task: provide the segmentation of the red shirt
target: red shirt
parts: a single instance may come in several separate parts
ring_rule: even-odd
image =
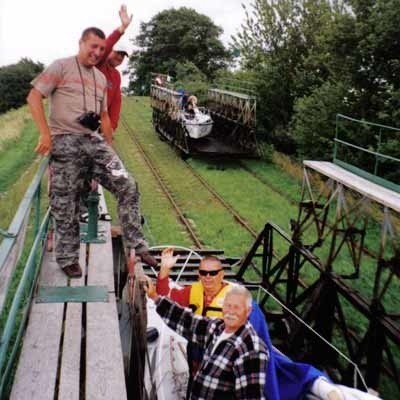
[[[156,288],[157,294],[164,296],[167,296],[174,301],[183,307],[187,307],[190,303],[190,297],[191,285],[182,287],[181,289],[176,289],[174,288],[170,290],[169,285],[169,277],[161,278],[157,277]],[[208,307],[212,303],[213,299],[217,296],[218,293],[212,296],[206,296],[204,292],[204,307]],[[222,283],[223,288],[226,284]]]
[[[107,58],[116,42],[119,40],[122,35],[120,31],[116,29],[106,38],[106,48],[102,59],[96,67],[105,75],[107,82],[107,100],[108,112],[113,130],[115,131],[118,125],[119,118],[121,107],[121,77],[119,71],[115,68],[111,66],[106,62]]]
[[[190,294],[191,286],[186,286],[181,289],[175,289],[175,288],[170,291],[169,284],[169,277],[163,278],[157,278],[156,286],[156,290],[159,295],[165,296],[169,296],[173,300],[183,307],[188,307],[190,299]]]

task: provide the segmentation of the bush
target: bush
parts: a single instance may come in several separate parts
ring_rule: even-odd
[[[198,69],[196,65],[191,62],[187,62],[185,63],[178,63],[176,68],[177,72],[176,83],[175,81],[174,85],[176,89],[183,88],[188,94],[192,94],[196,96],[199,101],[199,105],[204,105],[207,97],[207,92],[209,84],[205,75]]]
[[[348,92],[344,84],[340,82],[334,83],[328,81],[317,88],[308,96],[297,99],[294,106],[294,115],[290,125],[290,135],[296,143],[299,156],[319,160],[331,160],[332,156],[335,133],[335,117],[337,113],[347,114],[348,108],[346,100]]]
[[[16,64],[0,67],[0,113],[3,113],[11,109],[20,107],[25,104],[27,95],[30,89],[30,83],[35,76],[43,70],[44,66],[40,63],[35,63],[29,59],[23,58]]]

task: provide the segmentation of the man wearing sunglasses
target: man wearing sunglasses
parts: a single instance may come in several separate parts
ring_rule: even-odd
[[[201,260],[198,272],[199,281],[179,289],[173,288],[171,289],[169,283],[169,275],[172,268],[176,263],[178,256],[173,256],[173,248],[168,248],[162,251],[160,271],[157,280],[156,290],[159,295],[168,296],[177,303],[185,307],[190,307],[195,314],[211,317],[222,317],[222,306],[225,295],[231,284],[225,281],[223,268],[220,260],[214,256],[207,256]]]
[[[223,302],[227,292],[232,286],[232,285],[224,280],[224,273],[221,261],[216,256],[207,256],[201,260],[198,272],[199,281],[179,289],[169,287],[169,275],[171,270],[176,263],[178,256],[173,255],[173,247],[162,250],[160,270],[157,280],[156,286],[157,294],[163,296],[167,296],[180,305],[184,307],[190,307],[195,314],[205,316],[212,318],[222,318],[222,310]],[[190,378],[188,388],[188,393],[190,392],[193,379],[199,369],[203,356],[204,350],[189,341],[187,350]]]

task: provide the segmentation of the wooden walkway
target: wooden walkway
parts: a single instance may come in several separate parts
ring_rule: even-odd
[[[303,162],[304,166],[314,170],[334,180],[376,202],[397,212],[400,212],[400,194],[388,189],[350,172],[339,166],[330,162],[312,161],[306,161]]]
[[[43,261],[39,283],[39,287],[94,286],[103,287],[103,292],[108,292],[108,300],[92,302],[55,302],[37,303],[39,290],[34,299],[10,399],[15,400],[101,400],[123,400],[127,399],[116,303],[114,288],[113,259],[110,226],[110,222],[101,222],[100,229],[104,231],[107,241],[103,244],[81,244],[80,253],[80,263],[85,272],[83,278],[69,280],[56,264],[53,253],[47,252]]]

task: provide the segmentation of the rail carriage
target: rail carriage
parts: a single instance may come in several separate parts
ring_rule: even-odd
[[[206,107],[196,107],[192,115],[186,112],[182,104],[183,93],[164,86],[161,81],[156,79],[151,86],[151,104],[153,111],[153,126],[162,138],[170,142],[179,152],[183,158],[202,155],[207,156],[222,156],[234,158],[259,158],[260,150],[256,136],[256,100],[254,96],[229,90],[213,88],[208,90]]]

